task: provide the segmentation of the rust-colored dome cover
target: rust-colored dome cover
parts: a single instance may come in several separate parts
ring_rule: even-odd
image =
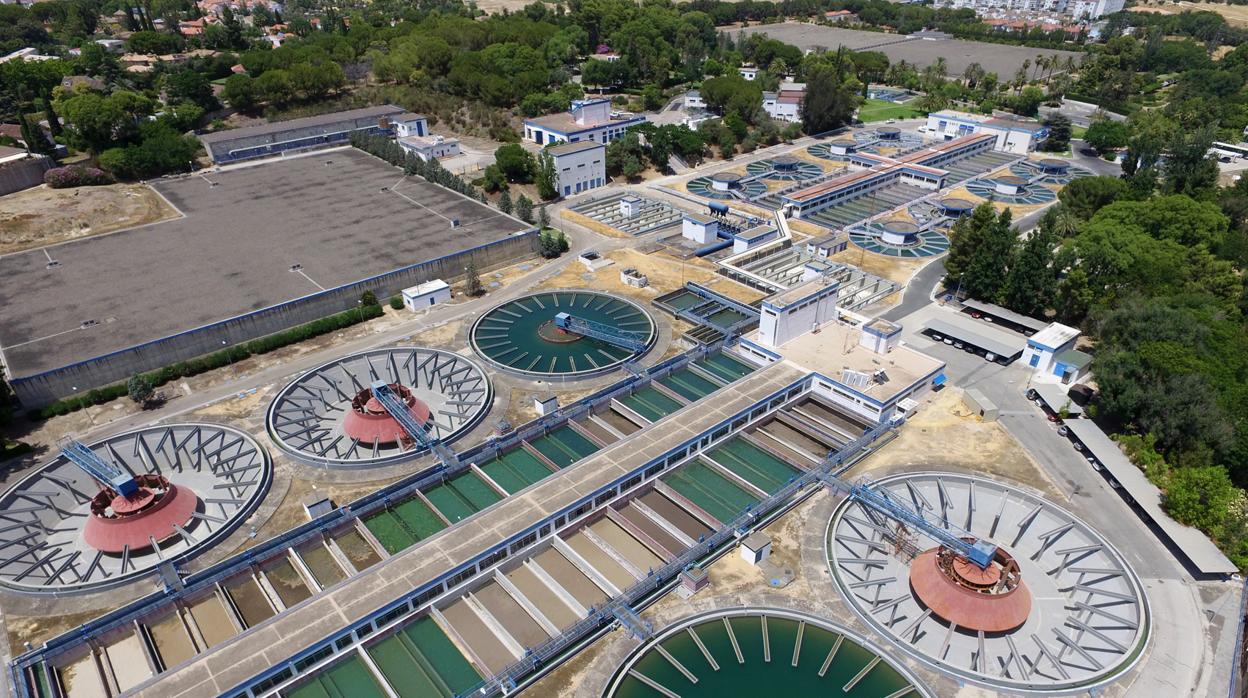
[[[378,443],[392,443],[408,438],[402,427],[372,395],[371,389],[364,389],[352,400],[352,408],[343,421],[343,431],[349,437],[365,444]],[[430,408],[422,401],[416,398],[407,387],[397,384],[390,384],[391,389],[406,403],[411,414],[422,425],[429,421],[431,414]]]
[[[140,486],[139,492],[129,498],[122,497],[108,487],[94,497],[91,503],[91,511],[83,530],[84,540],[93,548],[107,553],[120,554],[128,547],[132,552],[151,547],[153,538],[157,543],[177,534],[175,526],[187,526],[198,506],[198,497],[190,488],[173,484],[160,475],[149,474],[136,477]]]
[[[933,548],[922,553],[913,560],[910,571],[910,584],[917,597],[935,616],[957,625],[960,629],[996,633],[1014,630],[1025,623],[1030,614],[1032,602],[1029,590],[1021,579],[1017,579],[1012,588],[993,592],[1003,576],[1003,569],[1013,565],[1012,557],[998,549],[997,563],[984,570],[958,556],[948,556],[943,560],[949,571],[942,570],[941,548]]]

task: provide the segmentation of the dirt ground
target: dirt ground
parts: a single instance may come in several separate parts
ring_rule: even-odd
[[[663,294],[682,287],[685,281],[692,281],[709,287],[739,301],[750,303],[764,296],[762,292],[732,281],[716,273],[703,261],[679,261],[661,254],[646,255],[634,250],[623,249],[609,252],[605,255],[615,263],[591,273],[580,264],[569,265],[560,273],[542,284],[542,288],[584,288],[607,291],[645,302]],[[648,276],[649,286],[639,289],[620,282],[620,269],[631,267]]]
[[[257,528],[256,535],[245,542],[231,553],[236,553],[267,541],[296,526],[307,522],[308,518],[302,504],[306,497],[314,492],[322,493],[327,492],[334,503],[340,505],[351,502],[384,486],[398,479],[402,476],[359,483],[337,483],[315,482],[303,477],[293,477],[286,493],[281,502],[265,522]],[[293,467],[284,464],[278,467]]]
[[[973,414],[963,401],[963,390],[947,388],[927,397],[918,413],[910,417],[897,438],[850,471],[851,477],[867,474],[877,476],[903,469],[954,467],[1024,484],[1059,499],[1063,496],[1039,466],[1012,436],[997,422],[986,422]]]
[[[1212,11],[1220,15],[1230,24],[1244,26],[1248,26],[1248,6],[1217,3],[1180,1],[1176,3],[1166,2],[1151,3],[1146,0],[1129,9],[1129,11],[1168,14],[1179,14],[1183,12]]]
[[[927,262],[928,258],[916,259],[893,257],[869,252],[852,244],[847,249],[830,257],[835,261],[851,265],[871,274],[902,284],[907,283],[914,273]]]
[[[105,186],[53,189],[43,185],[0,198],[0,254],[6,254],[178,217],[179,213],[151,188],[141,184],[116,184]]]

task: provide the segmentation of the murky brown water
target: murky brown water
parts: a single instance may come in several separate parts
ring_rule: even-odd
[[[551,622],[561,629],[569,626],[579,620],[577,613],[571,608],[544,582],[525,566],[521,566],[509,572],[506,576],[529,602],[536,606],[541,613]]]
[[[180,617],[176,612],[167,615],[156,621],[147,624],[161,662],[166,669],[170,668],[193,657],[196,653],[196,649]]]
[[[285,606],[289,608],[308,598],[311,592],[292,564],[288,559],[283,558],[279,561],[264,568],[263,572]]]
[[[710,534],[710,529],[690,514],[657,491],[652,491],[640,497],[640,501],[677,529],[696,542],[701,536]]]
[[[569,546],[583,558],[590,565],[621,591],[625,590],[638,580],[621,565],[609,556],[603,549],[587,538],[580,531],[565,539]]]
[[[273,616],[275,612],[257,582],[249,575],[237,581],[224,586],[239,612],[246,627],[251,627]]]
[[[205,641],[209,647],[215,646],[234,636],[236,631],[220,598],[215,595],[211,595],[190,606],[190,612]]]
[[[378,553],[359,532],[352,528],[332,537],[357,571],[361,571],[381,561],[381,557]]]
[[[618,553],[623,556],[639,570],[644,574],[650,570],[662,566],[662,560],[616,523],[605,517],[592,524],[590,528]]]
[[[108,698],[101,675],[97,669],[95,658],[92,654],[88,654],[80,659],[64,667],[59,668],[58,672],[61,684],[69,698]]]
[[[621,516],[651,538],[668,553],[673,557],[685,550],[685,545],[674,536],[631,503],[618,510]]]
[[[599,587],[558,551],[553,548],[549,548],[533,558],[536,563],[574,598],[581,604],[587,608],[602,603],[607,597],[603,590]]]
[[[339,564],[334,560],[331,554],[324,544],[318,542],[316,545],[300,550],[299,554],[317,582],[324,588],[331,586],[345,579],[346,575]]]
[[[495,673],[512,663],[515,659],[502,643],[481,621],[479,617],[468,606],[466,601],[460,599],[441,611],[451,626],[484,664],[490,672]]]
[[[141,641],[136,634],[130,633],[105,648],[114,677],[122,691],[127,690],[152,676]]]
[[[508,592],[495,582],[490,582],[475,591],[474,595],[494,618],[499,621],[513,638],[526,647],[532,647],[546,640],[550,637],[541,627]]]

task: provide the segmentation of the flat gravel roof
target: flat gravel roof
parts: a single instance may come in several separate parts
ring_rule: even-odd
[[[0,343],[12,377],[29,376],[475,247],[530,229],[529,225],[444,188],[411,176],[359,150],[344,149],[228,170],[153,182],[153,187],[185,214],[183,218],[0,257],[0,333]],[[449,218],[459,218],[460,226],[452,230]],[[99,323],[82,330],[88,321]],[[48,268],[50,258],[60,263]]]

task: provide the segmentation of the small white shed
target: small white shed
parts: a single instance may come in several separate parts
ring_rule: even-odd
[[[413,287],[407,288],[402,291],[403,303],[411,311],[419,311],[450,300],[451,294],[450,286],[444,281],[440,279],[435,279]]]

